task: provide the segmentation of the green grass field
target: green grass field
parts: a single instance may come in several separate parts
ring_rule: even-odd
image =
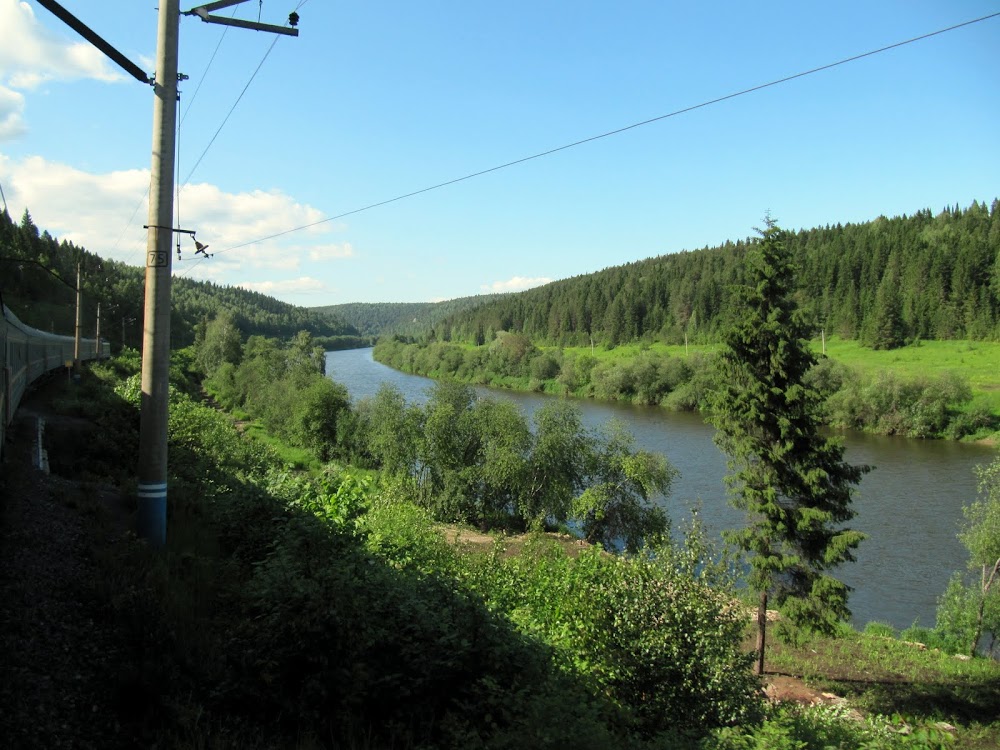
[[[1000,413],[1000,343],[959,340],[940,341],[931,340],[889,351],[876,351],[862,346],[856,341],[829,337],[826,342],[826,355],[835,360],[863,372],[892,371],[907,379],[925,376],[935,377],[952,371],[967,380],[972,388],[975,397],[987,401],[994,411]],[[609,350],[599,347],[573,347],[564,349],[564,353],[578,355],[591,354],[600,361],[628,360],[645,351],[656,354],[682,357],[699,352],[704,353],[717,350],[720,345],[668,345],[656,343],[623,345]],[[822,354],[822,341],[817,338],[810,343],[817,354]]]
[[[977,392],[989,392],[1000,391],[1000,343],[964,341],[923,341],[918,344],[887,351],[876,351],[862,347],[855,341],[832,339],[827,341],[826,353],[829,357],[861,370],[892,370],[904,376],[939,375],[951,371],[963,376]],[[820,352],[820,342],[816,340],[813,344],[816,352]]]

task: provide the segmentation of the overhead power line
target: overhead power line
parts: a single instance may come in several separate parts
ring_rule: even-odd
[[[988,20],[1000,16],[1000,11],[988,15],[940,29],[804,71],[761,84],[609,131],[475,172],[348,211],[320,220],[219,250],[215,254],[250,246],[383,206],[534,160],[690,112],[821,72]]]
[[[189,173],[187,179],[177,184],[178,200],[180,188],[187,184],[192,174],[213,144],[224,126],[254,79],[273,48],[275,43],[272,43],[236,101]],[[182,124],[186,119],[210,71],[230,27],[226,26],[220,36],[216,46],[202,74],[178,124],[178,134]],[[149,191],[148,186],[143,195],[121,233],[113,249],[117,249],[126,233],[131,226],[139,209],[144,203]],[[134,250],[127,260],[129,263],[136,253],[144,249],[144,243]],[[179,145],[178,146],[177,162],[178,180],[180,170]],[[296,9],[300,8],[309,0],[302,0]],[[234,8],[233,17],[239,9]]]
[[[212,146],[247,91],[266,60],[271,53],[280,37],[276,36],[248,81],[218,128],[182,183],[187,184],[195,171]]]

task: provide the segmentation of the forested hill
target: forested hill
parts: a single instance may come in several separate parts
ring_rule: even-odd
[[[48,331],[71,334],[74,329],[76,269],[79,262],[82,270],[83,308],[83,335],[94,336],[99,302],[102,316],[101,334],[116,350],[123,342],[132,347],[140,347],[144,301],[144,268],[104,259],[67,241],[59,241],[35,226],[27,210],[18,224],[4,211],[0,211],[0,292],[4,301],[26,324]],[[356,329],[335,317],[322,315],[240,287],[225,286],[174,276],[172,286],[171,340],[173,346],[183,346],[194,342],[197,326],[224,310],[231,313],[244,336],[255,334],[286,339],[305,329],[318,338],[357,336]]]
[[[362,336],[378,336],[384,334],[395,334],[415,336],[424,334],[443,319],[455,315],[459,315],[487,303],[500,299],[503,295],[490,294],[455,299],[434,303],[350,303],[308,308],[323,315],[331,315],[346,322],[358,330]]]
[[[994,200],[990,207],[976,201],[966,209],[948,208],[936,215],[925,209],[913,215],[791,232],[785,237],[798,267],[798,302],[810,321],[829,332],[880,348],[893,348],[908,339],[1000,339],[1000,201]],[[488,342],[499,330],[522,332],[536,342],[557,345],[618,344],[641,339],[657,339],[672,343],[715,340],[729,308],[731,287],[743,279],[743,256],[754,239],[728,242],[722,246],[661,256],[553,283],[517,294],[506,295],[486,304],[445,317],[435,326],[434,337],[472,343]]]

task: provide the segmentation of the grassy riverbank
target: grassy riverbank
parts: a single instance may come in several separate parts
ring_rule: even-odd
[[[824,353],[831,359],[866,373],[892,371],[903,377],[939,376],[948,373],[958,374],[969,382],[975,397],[987,398],[996,411],[1000,414],[1000,342],[953,340],[935,340],[919,341],[904,347],[890,350],[876,350],[863,346],[856,340],[827,337],[825,342],[820,338],[813,339],[809,345],[818,356]],[[561,349],[566,356],[578,357],[584,355],[593,356],[597,361],[628,362],[646,352],[662,356],[682,358],[700,354],[710,354],[718,349],[718,345],[672,345],[654,343],[650,344],[625,344],[609,350],[601,347],[568,347]]]
[[[832,338],[809,342],[818,356],[827,351],[816,368],[814,382],[826,398],[826,418],[831,426],[907,437],[984,440],[995,438],[1000,425],[1000,342],[927,341],[888,351],[865,348],[855,341]],[[478,347],[442,342],[411,344],[382,339],[374,350],[376,360],[405,372],[515,390],[661,406],[682,410],[698,409],[710,384],[711,361],[717,345],[668,345],[660,343],[627,344],[608,349],[601,347],[535,347],[521,334],[504,334],[488,345]]]

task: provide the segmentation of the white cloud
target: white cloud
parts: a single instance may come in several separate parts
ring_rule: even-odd
[[[239,282],[238,286],[268,295],[282,298],[293,295],[312,294],[329,291],[326,282],[307,276],[297,278],[277,281],[249,282]]]
[[[309,259],[313,261],[323,261],[355,257],[355,253],[353,247],[350,243],[344,243],[340,244],[331,244],[314,246],[309,249],[308,254]]]
[[[0,155],[0,178],[12,215],[18,216],[28,207],[36,224],[60,239],[66,239],[104,257],[141,265],[147,232],[142,227],[148,220],[149,170],[139,169],[93,174],[35,156],[17,161]],[[311,260],[351,257],[355,252],[349,243],[312,244],[308,239],[320,240],[329,230],[326,224],[261,242],[255,240],[319,221],[323,213],[275,190],[228,194],[212,184],[196,184],[180,190],[181,228],[195,230],[199,241],[209,245],[216,257],[199,265],[199,270],[223,260],[246,269],[298,270],[304,257]],[[180,240],[184,258],[193,257],[194,247],[190,238],[182,236]]]
[[[48,80],[70,80],[82,78],[92,78],[104,81],[126,80],[102,53],[87,41],[71,41],[48,30],[38,22],[31,5],[15,0],[0,0],[0,28],[4,28],[4,40],[0,48],[0,80],[12,88],[23,89],[33,88]]]
[[[0,85],[0,141],[11,140],[25,133],[26,129],[23,118],[24,106],[24,97],[18,92]]]
[[[505,281],[496,281],[491,284],[487,284],[480,286],[483,291],[496,293],[520,291],[550,283],[552,279],[545,277],[529,277],[515,276]]]
[[[36,224],[61,239],[71,241],[103,256],[123,260],[128,253],[134,254],[135,240],[144,238],[145,232],[140,228],[146,219],[146,206],[144,196],[149,184],[149,170],[124,170],[101,174],[92,174],[38,157],[30,157],[16,161],[0,156],[0,176],[12,215],[20,215],[25,208],[29,209]],[[141,252],[130,262],[141,263]],[[128,220],[134,211],[135,218],[130,226]]]
[[[323,215],[319,210],[296,202],[289,196],[275,190],[269,191],[259,190],[241,193],[225,193],[214,185],[201,183],[185,185],[180,192],[180,204],[184,214],[197,217],[199,235],[203,231],[222,238],[227,245],[243,244],[286,232],[290,229],[322,221]],[[325,232],[326,228],[321,225],[305,231],[313,235]]]
[[[319,278],[302,275],[301,265],[354,257],[355,251],[351,243],[324,242],[333,227],[325,224],[285,235],[289,229],[314,223],[323,217],[319,211],[275,190],[228,194],[212,184],[186,186],[180,193],[181,228],[195,230],[199,241],[209,246],[210,258],[195,257],[193,239],[178,234],[183,259],[172,261],[175,276],[212,281],[224,285],[236,285],[285,299],[302,295],[329,293],[331,288]],[[143,266],[147,233],[142,227],[148,220],[149,170],[141,169],[94,174],[36,156],[17,160],[0,153],[0,178],[11,214],[17,218],[27,207],[37,225],[60,240],[68,240],[103,257]],[[259,238],[278,234],[282,236],[257,242]]]

